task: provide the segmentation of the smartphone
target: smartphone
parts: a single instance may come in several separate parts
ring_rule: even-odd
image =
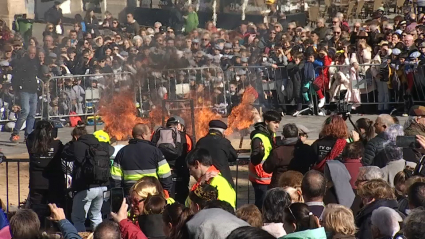
[[[417,136],[397,136],[396,141],[396,145],[397,147],[408,148],[421,148],[420,144],[417,142],[416,137]]]
[[[124,192],[123,188],[111,188],[110,191],[110,199],[111,211],[115,213],[117,213],[121,207],[124,197]]]

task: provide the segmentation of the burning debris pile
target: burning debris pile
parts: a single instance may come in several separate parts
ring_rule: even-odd
[[[102,120],[105,124],[104,130],[109,134],[111,138],[113,137],[119,140],[126,140],[131,134],[132,129],[136,123],[143,123],[141,118],[137,118],[137,111],[135,103],[133,97],[135,95],[130,92],[126,91],[121,92],[116,94],[111,98],[102,100],[100,103],[99,115],[102,117]]]
[[[149,114],[149,118],[139,118],[134,99],[134,94],[128,91],[115,94],[113,97],[104,100],[100,102],[100,107],[99,114],[105,124],[104,130],[111,136],[119,140],[127,140],[131,135],[132,129],[136,123],[143,123],[149,125],[153,131],[157,127],[162,125],[163,112],[161,107],[155,107]],[[234,107],[228,118],[228,129],[225,133],[229,135],[236,131],[242,134],[254,123],[260,118],[257,110],[252,105],[258,97],[257,91],[252,87],[248,87],[243,94],[242,101],[238,106]],[[194,114],[196,140],[204,137],[208,132],[208,122],[215,119],[221,119],[221,115],[214,112],[207,106],[202,108],[196,108]],[[193,135],[193,129],[192,124],[191,111],[187,109],[180,109],[178,114],[186,121],[186,129],[189,134]],[[164,119],[167,120],[170,115],[166,115]],[[168,110],[172,112],[177,110]]]
[[[249,128],[253,124],[260,121],[261,119],[257,110],[253,105],[254,101],[258,98],[258,94],[256,90],[251,86],[246,88],[246,89],[243,95],[241,103],[232,109],[232,111],[228,118],[228,128],[224,134],[228,135],[232,134],[235,130],[241,132]]]

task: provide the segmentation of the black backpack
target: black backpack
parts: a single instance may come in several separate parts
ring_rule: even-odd
[[[101,185],[105,183],[109,182],[111,175],[111,164],[109,152],[107,147],[103,146],[100,144],[96,144],[94,145],[88,145],[89,147],[86,154],[86,158],[83,163],[82,170],[85,180],[89,184],[97,184]]]
[[[167,161],[173,161],[180,157],[182,153],[182,138],[180,133],[174,128],[168,128],[159,127],[155,133],[156,139],[156,145],[160,150],[164,156]]]

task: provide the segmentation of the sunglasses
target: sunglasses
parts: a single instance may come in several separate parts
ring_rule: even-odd
[[[53,27],[50,27],[47,29],[52,30],[53,30]]]
[[[332,32],[335,34],[341,34],[341,32]]]
[[[334,24],[338,23],[338,21],[332,21],[333,25]]]
[[[204,41],[209,41],[209,39],[203,38],[205,39],[201,39]]]
[[[113,24],[118,24],[118,22],[113,22]]]
[[[142,199],[138,200],[132,200],[132,204],[135,206],[137,206],[142,202],[146,200],[147,199]]]

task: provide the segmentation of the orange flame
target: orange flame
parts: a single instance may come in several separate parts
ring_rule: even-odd
[[[225,132],[226,136],[232,134],[235,130],[240,131],[249,128],[253,124],[256,117],[256,110],[252,105],[257,98],[258,98],[258,94],[256,90],[252,86],[248,86],[245,90],[242,99],[241,103],[232,109],[231,113],[228,118],[228,128]]]
[[[133,128],[136,123],[143,123],[141,119],[137,117],[137,110],[134,101],[132,93],[123,91],[116,94],[109,100],[102,100],[100,103],[100,107],[99,114],[105,124],[104,130],[111,136],[109,137],[114,137],[118,140],[126,140],[130,135]]]

